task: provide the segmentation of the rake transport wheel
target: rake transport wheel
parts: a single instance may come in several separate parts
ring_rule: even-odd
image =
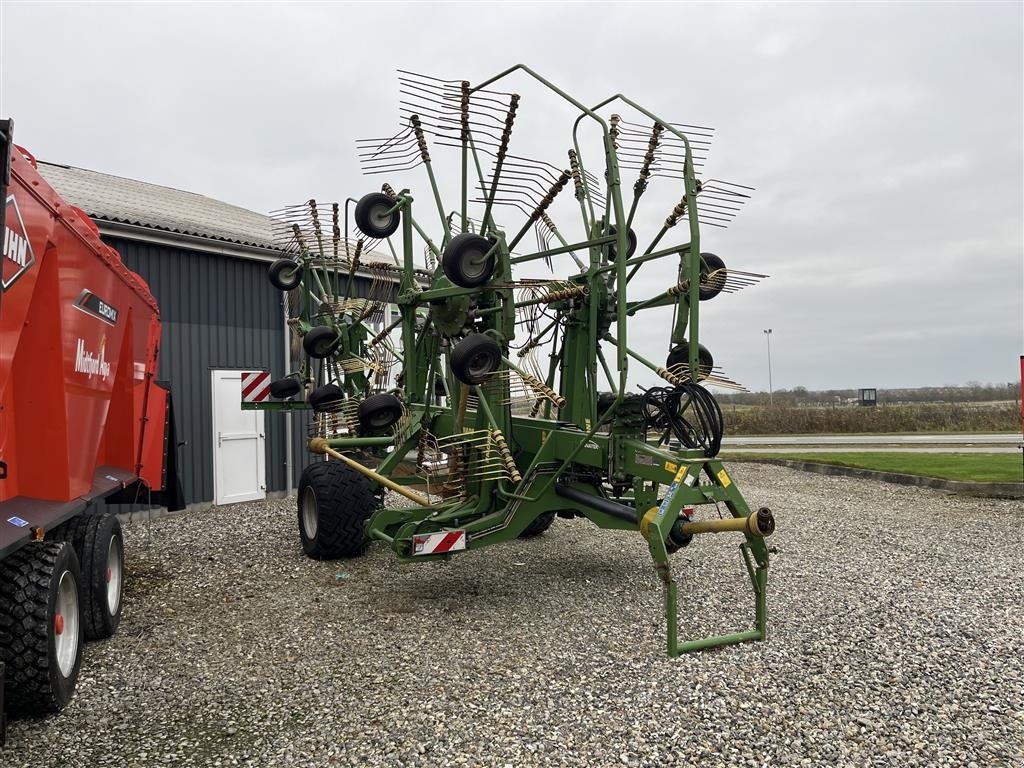
[[[298,264],[290,259],[283,258],[273,261],[268,269],[270,282],[278,289],[284,291],[290,291],[296,288],[301,284],[302,272]]]
[[[317,559],[351,558],[362,555],[367,547],[365,524],[377,506],[377,499],[367,478],[338,461],[317,461],[307,467],[300,478],[298,493],[298,519],[300,538],[304,552],[310,557]]]
[[[82,578],[80,584],[80,597],[82,626],[85,639],[93,640],[110,638],[115,633],[121,619],[124,569],[124,542],[120,523],[114,514],[94,512],[77,516],[60,529],[58,537],[72,545],[78,559]]]
[[[446,276],[456,285],[466,288],[478,287],[486,283],[492,275],[495,264],[495,255],[485,256],[495,243],[475,233],[466,232],[453,237],[442,255],[442,266]]]
[[[392,210],[396,204],[395,200],[382,193],[370,193],[361,198],[357,203],[354,213],[355,222],[359,229],[370,238],[379,239],[387,238],[398,229],[400,222],[400,213],[396,210]]]
[[[72,546],[65,542],[35,542],[23,547],[0,563],[0,659],[6,666],[4,699],[9,711],[25,714],[45,714],[59,711],[68,701],[73,693],[81,662],[81,638],[79,585],[81,581],[78,561]]]
[[[497,341],[491,337],[481,333],[471,333],[458,343],[452,350],[450,363],[452,371],[458,380],[466,384],[475,385],[484,383],[489,375],[498,369],[501,363],[501,348]]]
[[[302,342],[303,348],[310,357],[316,359],[323,359],[331,356],[337,348],[340,342],[340,337],[335,329],[328,326],[316,326],[308,331],[303,337]]]

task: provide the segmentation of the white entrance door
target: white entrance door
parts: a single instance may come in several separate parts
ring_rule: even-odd
[[[223,504],[264,499],[266,494],[264,411],[242,411],[241,406],[241,371],[212,371],[212,382],[214,482],[214,504]]]

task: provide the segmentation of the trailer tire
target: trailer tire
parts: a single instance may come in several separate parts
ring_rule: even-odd
[[[329,357],[334,353],[340,343],[341,338],[335,329],[327,326],[316,326],[308,331],[303,337],[302,344],[305,351],[312,359],[323,359]]]
[[[495,339],[482,333],[470,333],[453,348],[450,359],[451,369],[457,379],[465,384],[476,385],[484,383],[492,373],[498,370],[501,363],[501,347]]]
[[[550,528],[556,516],[555,510],[543,513],[530,523],[519,536],[519,538],[532,538],[541,535]]]
[[[386,194],[380,193],[371,193],[364,196],[357,202],[354,213],[354,217],[357,227],[365,234],[371,238],[382,239],[389,237],[398,229],[400,222],[400,215],[399,211],[388,212],[396,206],[397,202]]]
[[[271,263],[268,270],[268,276],[271,283],[274,287],[282,291],[290,291],[296,288],[301,284],[302,272],[298,264],[290,259],[283,258],[278,259]]]
[[[81,648],[79,586],[81,579],[78,561],[72,546],[68,542],[48,541],[29,543],[0,563],[0,659],[5,665],[5,705],[10,712],[21,714],[45,714],[57,712],[68,702],[74,690],[81,663]]]
[[[120,523],[114,514],[95,512],[80,515],[62,526],[59,536],[72,545],[78,559],[82,578],[80,584],[80,598],[83,634],[87,640],[106,639],[114,635],[119,624],[122,610],[124,566],[124,541]]]
[[[339,461],[317,461],[306,467],[301,476],[298,491],[298,523],[301,545],[308,557],[319,559],[353,558],[364,554],[367,544],[365,525],[378,503],[368,479]]]

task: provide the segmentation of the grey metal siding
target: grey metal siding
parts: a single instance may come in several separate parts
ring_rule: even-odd
[[[105,238],[121,255],[126,265],[146,279],[160,306],[163,325],[159,378],[170,382],[174,399],[179,441],[185,441],[179,455],[185,499],[189,504],[213,501],[213,461],[211,369],[270,370],[274,379],[284,375],[284,344],[281,294],[268,283],[265,263],[116,238]],[[269,491],[285,490],[285,414],[266,413],[267,487]],[[294,482],[309,459],[301,441],[305,433],[305,418],[295,417]]]

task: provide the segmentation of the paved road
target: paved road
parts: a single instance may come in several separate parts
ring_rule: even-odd
[[[795,452],[848,452],[867,451],[906,452],[910,451],[971,453],[976,452],[1018,452],[1023,439],[1020,434],[1006,433],[998,434],[920,433],[899,435],[796,435],[774,436],[742,436],[726,437],[723,441],[723,449],[734,452],[775,453],[784,450]]]

